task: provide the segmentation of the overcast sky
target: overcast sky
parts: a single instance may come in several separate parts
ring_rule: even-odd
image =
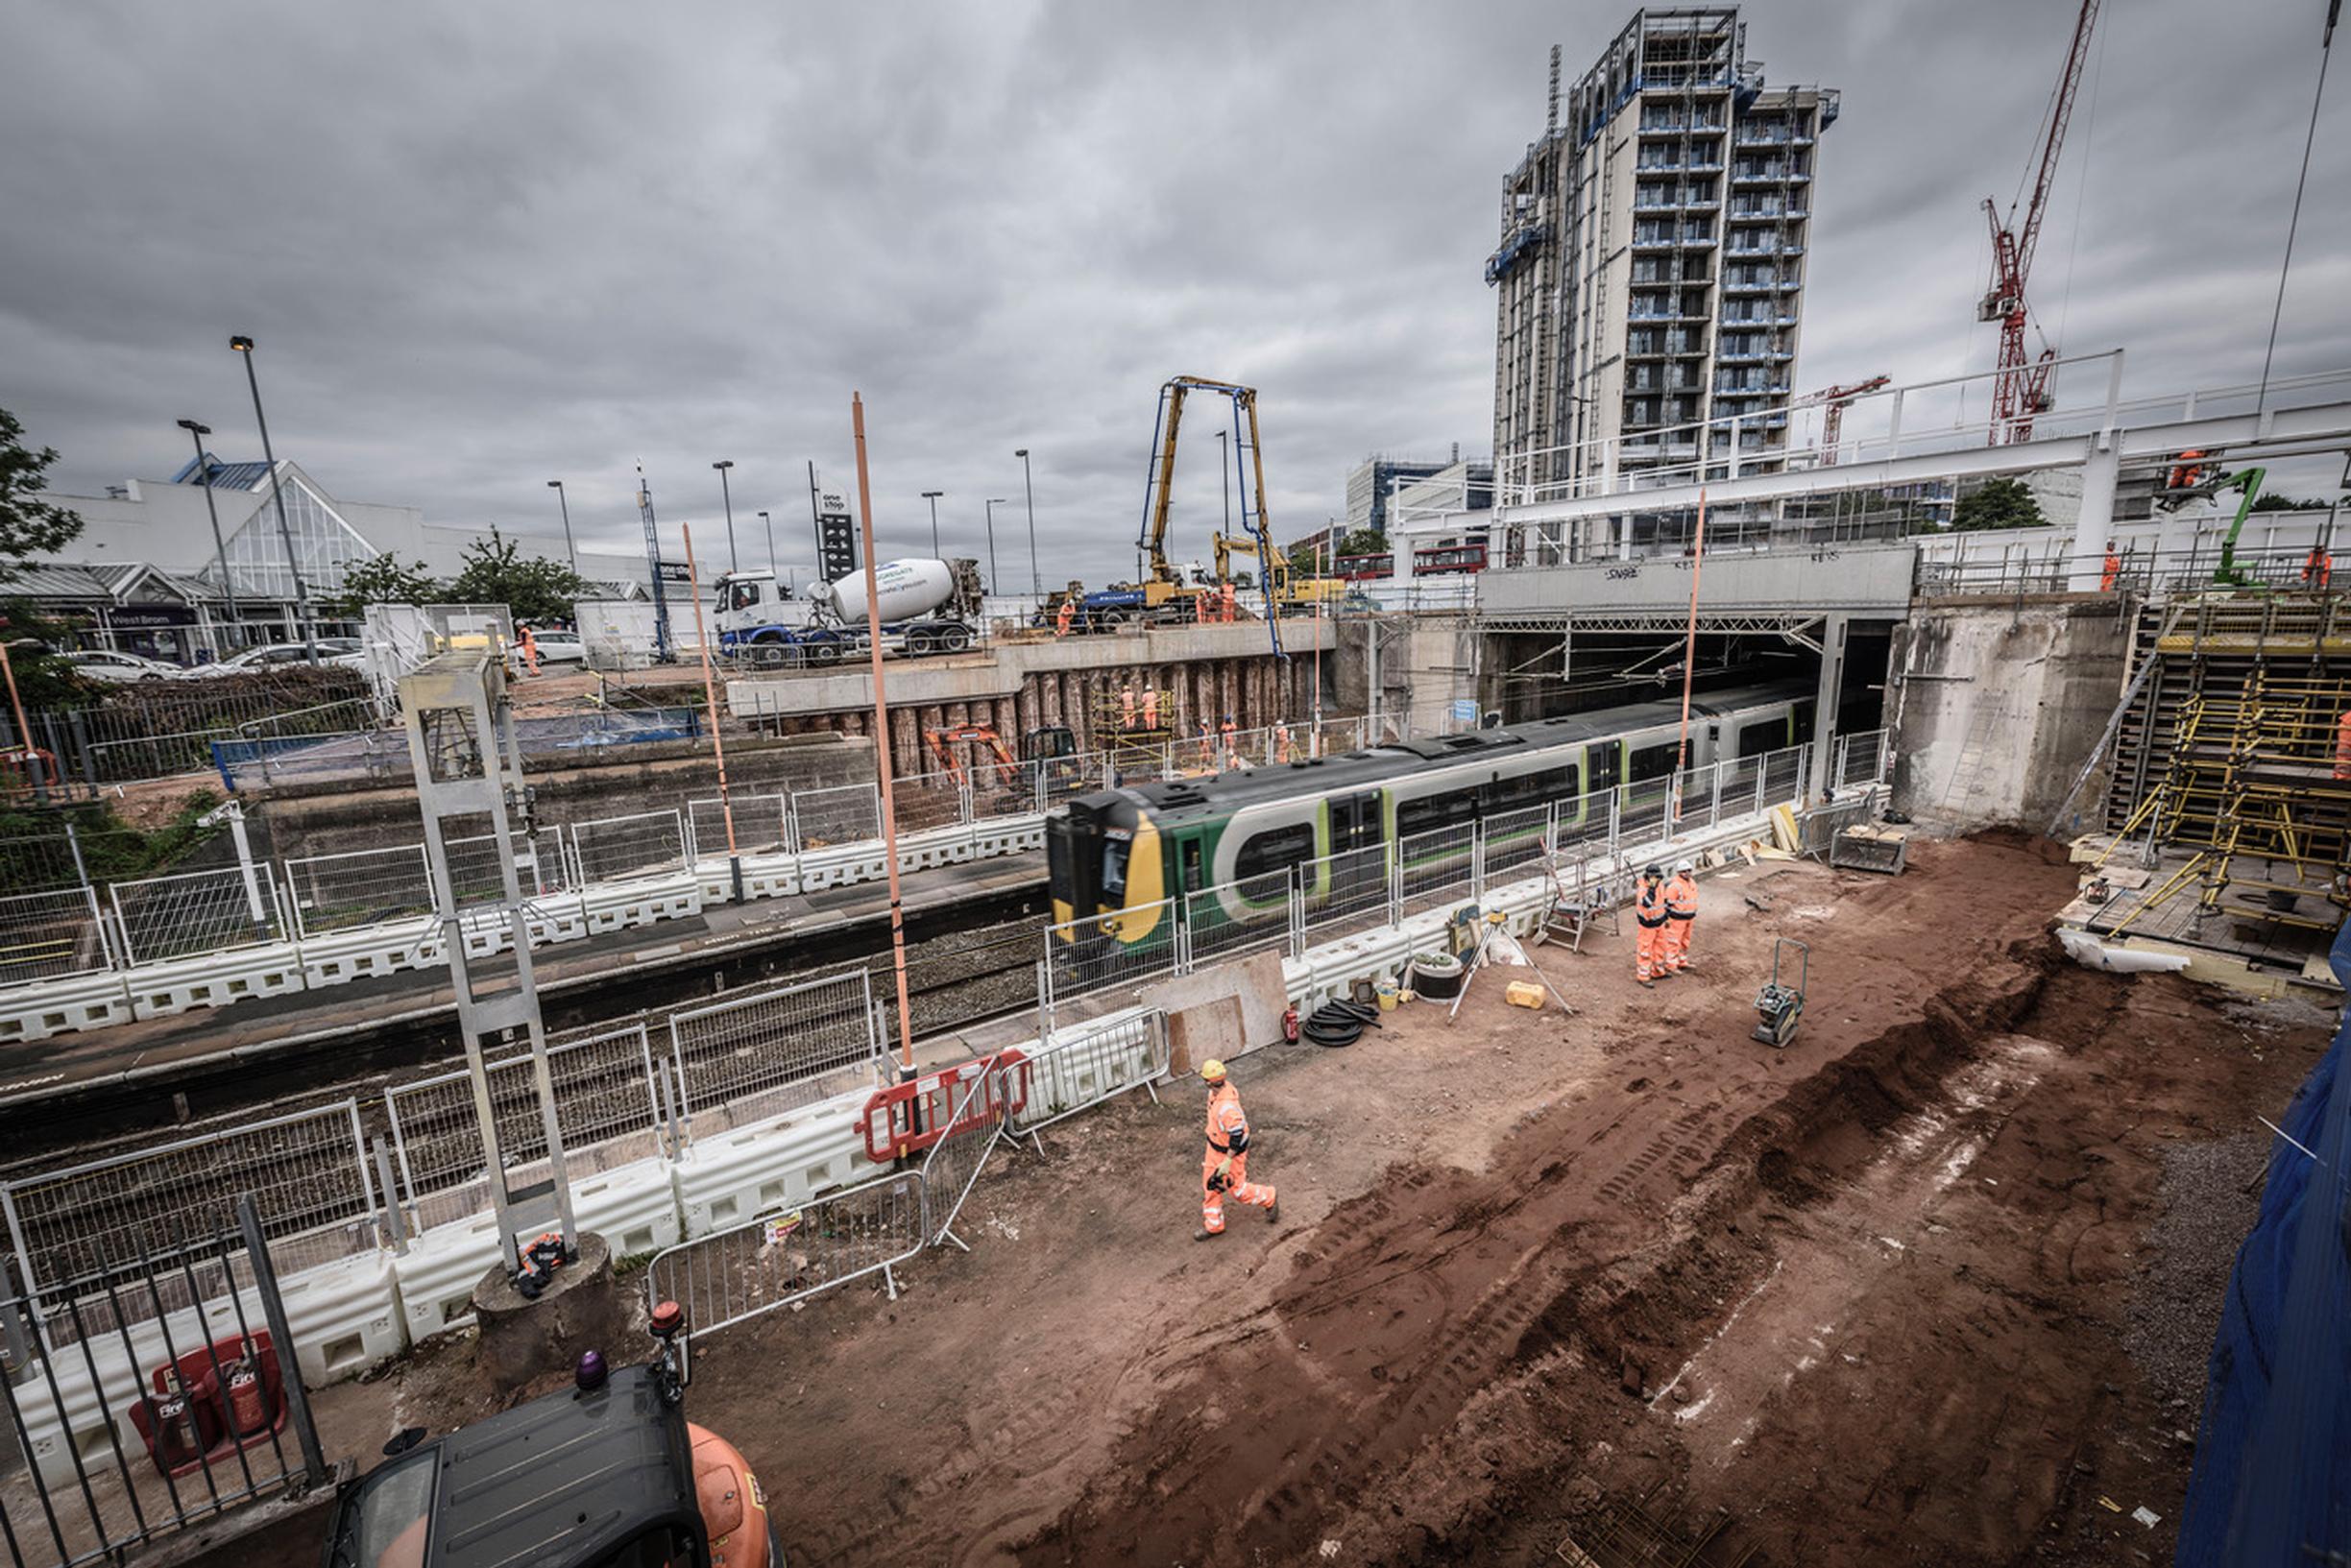
[[[549,478],[565,478],[583,543],[640,549],[630,468],[644,459],[668,538],[690,520],[705,552],[719,535],[715,459],[728,457],[747,566],[759,509],[774,512],[784,565],[810,559],[805,462],[851,478],[850,391],[863,391],[883,552],[928,551],[925,489],[942,489],[945,545],[982,554],[982,501],[1000,495],[998,551],[1007,588],[1028,572],[1018,446],[1032,447],[1044,580],[1130,572],[1157,387],[1178,372],[1259,386],[1272,512],[1285,539],[1344,509],[1344,474],[1366,452],[1490,447],[1494,307],[1480,268],[1495,242],[1499,181],[1542,125],[1547,46],[1562,42],[1571,81],[1631,14],[1622,4],[942,5],[272,4],[0,1],[0,401],[63,456],[52,479],[72,492],[170,471],[184,454],[179,416],[212,423],[223,456],[260,455],[230,332],[255,336],[276,446],[345,497],[422,506],[431,521],[555,532]],[[2031,290],[2041,322],[2072,352],[2125,345],[2134,393],[2258,375],[2315,74],[2324,0],[2108,0]],[[1991,364],[1992,330],[1973,323],[1987,254],[1980,198],[2014,195],[2072,21],[2065,0],[1842,0],[1748,6],[1749,49],[1772,81],[1841,86],[1845,111],[1821,147],[1800,385],[1888,373],[1905,381]],[[2279,374],[2351,365],[2351,84],[2339,81],[2321,121],[2278,353]],[[1209,418],[1187,452],[1175,554],[1200,554],[1220,505]]]

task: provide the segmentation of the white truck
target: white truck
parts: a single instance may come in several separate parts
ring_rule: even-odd
[[[833,664],[865,651],[866,611],[865,576],[861,569],[836,582],[810,585],[804,599],[794,600],[781,591],[771,570],[733,571],[718,578],[716,627],[722,652],[767,667],[797,663]],[[913,558],[879,563],[874,571],[885,650],[915,657],[964,652],[973,644],[982,594],[976,561]]]

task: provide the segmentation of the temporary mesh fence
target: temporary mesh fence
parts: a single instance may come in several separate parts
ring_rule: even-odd
[[[646,1027],[639,1023],[548,1043],[549,1080],[570,1179],[661,1152],[664,1128]],[[488,1169],[470,1071],[457,1071],[388,1087],[384,1097],[400,1193],[421,1230],[480,1212],[488,1203]],[[531,1054],[520,1051],[484,1064],[501,1155],[511,1173],[545,1158],[545,1141]]]
[[[878,789],[873,784],[857,784],[798,792],[792,802],[801,851],[877,839],[881,836]]]
[[[1502,881],[1530,875],[1547,856],[1552,808],[1544,805],[1488,816],[1480,825],[1482,887],[1491,888]]]
[[[688,1347],[706,1335],[880,1272],[892,1294],[896,1289],[889,1271],[913,1258],[927,1244],[923,1177],[900,1171],[787,1209],[658,1251],[647,1266],[648,1304],[674,1300],[686,1310]]]
[[[1294,878],[1286,868],[1198,890],[1185,896],[1184,915],[1189,961],[1196,966],[1272,947],[1287,947],[1292,937]]]
[[[281,862],[283,881],[298,934],[303,937],[431,914],[434,906],[423,845],[400,846],[290,858]]]
[[[95,892],[85,886],[43,892],[21,893],[0,899],[0,988],[102,970],[111,967],[112,959]]]
[[[1043,935],[1044,989],[1047,1004],[1088,994],[1134,986],[1176,972],[1178,909],[1174,900],[1162,900],[1105,915],[1074,920],[1047,928]]]
[[[1059,1032],[1007,1072],[1010,1109],[1005,1125],[1016,1136],[1030,1136],[1046,1125],[1164,1077],[1169,1068],[1166,1015],[1155,1009],[1137,1014],[1083,1025]]]
[[[995,766],[983,763],[970,769],[968,793],[964,782],[950,773],[938,772],[892,779],[891,798],[896,829],[901,834],[925,832],[959,825],[968,820],[968,796],[976,795],[1028,797],[1016,766],[1007,778],[1000,778]]]
[[[907,961],[909,999],[917,1039],[1037,1005],[1036,925],[1033,919],[1020,919],[933,937],[909,951]],[[891,956],[885,951],[865,963],[882,1012],[885,1040],[901,1040]]]
[[[577,874],[584,881],[596,882],[665,874],[685,868],[690,860],[683,815],[677,808],[571,823],[569,829]]]
[[[36,1291],[82,1274],[135,1260],[159,1243],[181,1242],[232,1223],[238,1194],[254,1193],[266,1230],[289,1267],[343,1256],[375,1245],[376,1193],[364,1157],[356,1099],[343,1101],[225,1128],[148,1148],[136,1148],[70,1168],[0,1181],[0,1205],[25,1283]]]
[[[1884,780],[1889,752],[1887,732],[1882,729],[1843,735],[1837,738],[1836,763],[1833,773],[1833,786],[1839,790]]]
[[[790,850],[787,797],[780,792],[729,795],[724,803],[715,798],[694,799],[688,803],[687,816],[693,856],[698,859],[715,859],[728,854],[730,807],[735,852],[743,855],[774,854]]]
[[[953,1229],[1001,1134],[1007,1112],[1008,1081],[1001,1056],[959,1085],[945,1133],[931,1146],[921,1166],[926,1242],[934,1245],[950,1241],[959,1247],[966,1245]]]
[[[1475,832],[1470,824],[1459,824],[1405,836],[1397,840],[1398,880],[1401,913],[1409,915],[1447,905],[1471,896],[1474,887]]]
[[[1389,854],[1386,844],[1374,844],[1299,862],[1296,869],[1301,907],[1301,930],[1322,932],[1386,920],[1390,913]]]
[[[703,1118],[719,1114],[735,1126],[875,1082],[882,1046],[867,971],[860,971],[767,990],[671,1015],[667,1023],[679,1112]]]
[[[274,880],[268,865],[255,865],[185,873],[112,884],[109,893],[128,962],[147,963],[278,940],[281,935]]]

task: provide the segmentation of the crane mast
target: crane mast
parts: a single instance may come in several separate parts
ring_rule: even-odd
[[[1996,202],[1988,197],[1983,203],[1992,237],[1992,278],[1979,307],[1979,320],[2000,323],[2000,338],[1989,432],[1991,446],[2029,440],[2035,416],[2049,406],[2048,385],[2057,350],[2046,347],[2036,358],[2027,357],[2024,337],[2028,321],[2027,281],[2100,0],[2083,0],[2042,140],[2033,185],[2020,222],[2012,206],[2009,224],[2002,224]]]
[[[1860,396],[1882,389],[1891,383],[1890,375],[1879,374],[1857,383],[1830,386],[1799,398],[1790,404],[1790,409],[1825,405],[1820,446],[1822,466],[1834,466],[1837,462],[1843,411]]]

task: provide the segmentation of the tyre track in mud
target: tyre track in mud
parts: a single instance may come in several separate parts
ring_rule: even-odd
[[[1319,1538],[1345,1533],[1352,1560],[1403,1560],[1484,1510],[1404,1507],[1426,1490],[1396,1484],[1425,1452],[1442,1448],[1462,1412],[1482,1390],[1569,1352],[1596,1378],[1672,1363],[1712,1329],[1722,1266],[1708,1246],[1740,1214],[1785,1191],[1809,1141],[1851,1122],[1874,1134],[1934,1094],[1948,1071],[2028,1012],[2047,982],[2051,959],[2038,943],[2015,942],[1929,996],[1916,1017],[1884,1030],[1734,1120],[1731,1106],[1674,1102],[1665,1087],[1666,1122],[1621,1115],[1592,1141],[1562,1153],[1556,1106],[1514,1136],[1487,1173],[1413,1167],[1378,1191],[1342,1205],[1316,1228],[1271,1304],[1282,1335],[1253,1335],[1176,1382],[1122,1436],[1084,1497],[1022,1548],[1024,1564],[1309,1559]]]

